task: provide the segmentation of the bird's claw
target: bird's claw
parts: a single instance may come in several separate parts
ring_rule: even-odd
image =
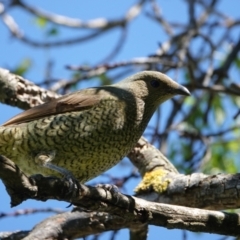
[[[117,186],[113,184],[97,184],[96,186],[97,188],[101,188],[109,191],[112,193],[116,193],[120,191],[119,190]]]
[[[112,198],[116,200],[115,204],[117,204],[118,203],[120,198],[119,196],[120,192],[117,186],[113,184],[97,184],[96,186],[97,188],[101,188],[110,192],[112,196]]]

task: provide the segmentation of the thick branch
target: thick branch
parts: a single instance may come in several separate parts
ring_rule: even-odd
[[[57,98],[59,95],[55,93],[42,88],[41,88],[33,83],[25,79],[20,76],[10,73],[7,69],[0,68],[0,102],[5,103],[12,106],[16,106],[22,109],[27,109],[51,100],[52,99]]]
[[[81,210],[60,214],[45,220],[41,223],[37,225],[28,233],[27,239],[39,238],[39,234],[45,234],[44,239],[55,237],[54,239],[65,238],[82,237],[94,233],[98,233],[109,230],[127,228],[137,229],[138,225],[149,224],[165,227],[171,229],[175,228],[188,230],[196,232],[208,232],[236,236],[240,234],[240,216],[237,214],[232,214],[220,212],[190,208],[166,204],[149,202],[139,198],[124,195],[118,192],[105,189],[99,187],[97,188],[81,185],[76,195],[69,196],[69,190],[64,180],[53,178],[45,178],[39,175],[30,180],[32,195],[28,194],[27,198],[42,200],[55,199],[71,202],[75,205],[81,207]],[[29,186],[21,186],[22,193],[25,193]],[[8,183],[7,187],[11,187],[11,183]],[[82,208],[89,210],[86,213]],[[26,178],[22,172],[21,177]],[[0,173],[4,172],[1,167]],[[18,180],[20,185],[22,181]]]
[[[149,201],[173,204],[191,207],[210,209],[218,210],[240,208],[240,174],[225,174],[211,175],[211,176],[200,173],[196,173],[188,175],[179,174],[175,168],[161,152],[143,138],[141,138],[128,156],[132,162],[139,170],[143,178],[136,190],[138,197],[143,198]]]
[[[27,239],[44,239],[51,239],[54,235],[55,239],[64,238],[75,237],[73,238],[82,237],[95,233],[99,233],[110,230],[116,230],[124,228],[129,228],[133,225],[141,224],[145,221],[153,225],[165,227],[169,229],[177,228],[180,229],[185,229],[196,232],[207,232],[227,235],[232,236],[238,236],[240,233],[240,229],[239,222],[240,218],[238,214],[233,214],[196,209],[187,208],[157,203],[151,204],[141,199],[133,198],[134,204],[134,210],[128,211],[115,207],[111,207],[116,211],[115,213],[99,212],[86,212],[82,210],[76,210],[72,212],[65,213],[54,216],[45,220],[36,226],[28,235]]]

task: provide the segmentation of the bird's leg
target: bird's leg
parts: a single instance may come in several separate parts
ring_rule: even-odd
[[[57,151],[42,151],[36,155],[34,159],[37,164],[41,166],[45,167],[58,172],[62,174],[64,177],[69,183],[71,191],[73,191],[79,188],[79,183],[78,181],[70,171],[66,169],[53,164],[50,162],[55,158],[56,152]]]

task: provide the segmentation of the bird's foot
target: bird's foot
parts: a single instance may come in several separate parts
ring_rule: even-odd
[[[69,188],[69,192],[66,195],[71,194],[72,197],[78,196],[77,195],[80,188],[80,184],[79,182],[69,170],[65,169],[55,165],[48,162],[44,166],[52,170],[54,170],[60,173],[64,176],[64,181],[65,179],[68,184]]]
[[[105,190],[110,192],[112,196],[113,200],[114,198],[116,202],[115,201],[116,205],[118,203],[120,198],[119,196],[120,192],[117,186],[113,184],[97,184],[96,186],[97,188],[101,188]]]
[[[102,188],[109,191],[113,193],[114,191],[114,193],[119,192],[119,190],[117,186],[113,184],[97,184],[96,187],[98,188]]]
[[[67,181],[69,187],[69,191],[66,195],[71,194],[72,196],[73,197],[77,195],[78,191],[80,188],[80,184],[79,182],[70,171],[66,169],[53,164],[50,162],[55,158],[56,152],[57,151],[42,151],[36,155],[34,160],[35,160],[36,163],[42,166],[57,172],[63,175],[65,180]]]

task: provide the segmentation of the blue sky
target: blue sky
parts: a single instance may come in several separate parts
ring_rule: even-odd
[[[46,62],[50,60],[54,60],[54,65],[52,74],[54,78],[69,78],[71,72],[64,67],[67,65],[77,65],[85,63],[92,65],[97,64],[108,55],[116,44],[120,35],[120,31],[118,29],[97,39],[78,46],[65,46],[48,49],[36,48],[26,45],[12,37],[4,24],[0,20],[0,31],[1,35],[0,42],[0,67],[9,69],[13,69],[24,59],[31,59],[32,65],[30,71],[26,73],[26,78],[37,83],[43,81],[45,74]],[[38,0],[32,1],[28,0],[27,2],[34,5],[55,13],[81,19],[86,21],[93,18],[105,17],[112,19],[119,18],[124,14],[127,9],[136,2],[132,0],[126,1],[112,1],[108,0],[104,1],[78,1],[74,2],[54,0],[48,1],[42,1]],[[112,61],[121,61],[144,56],[155,53],[159,43],[164,42],[167,38],[157,24],[148,19],[143,14],[138,17],[130,24],[126,41],[122,50]],[[40,41],[47,40],[43,30],[36,26],[34,17],[18,8],[14,8],[9,12],[15,19],[20,27],[29,38]],[[67,204],[55,201],[39,202],[29,200],[17,207],[10,209],[9,198],[2,184],[1,183],[0,188],[2,198],[0,208],[0,212],[13,212],[19,209],[30,208],[39,208],[54,207],[66,209]],[[9,231],[19,229],[25,230],[29,229],[41,219],[45,218],[48,214],[37,214],[30,217],[26,216],[22,217],[1,219],[0,226],[0,231]],[[173,0],[163,0],[158,2],[161,6],[163,15],[169,20],[174,21],[183,22],[187,20],[187,10],[183,1]],[[149,240],[159,238],[166,239],[164,238],[182,239],[183,232],[179,230],[168,230],[164,228],[155,227],[151,227],[149,234]],[[224,0],[219,5],[220,10],[224,9],[225,14],[234,17],[239,16],[239,2]],[[0,124],[22,110],[1,104],[0,105]],[[132,169],[131,165],[126,160],[123,162],[130,165],[125,168],[122,163],[112,169],[108,172],[115,176],[127,175]],[[195,234],[187,232],[188,239],[219,239],[220,236],[208,234]],[[66,39],[67,37],[76,35],[76,30],[64,28],[59,30],[59,38]],[[128,186],[127,194],[132,194],[134,188],[139,180],[131,180]],[[78,87],[85,87],[98,84],[98,82],[90,80]],[[117,239],[127,238],[128,234],[127,230],[122,230]],[[103,178],[93,179],[93,183],[101,182]],[[101,239],[108,239],[105,233]],[[179,82],[183,81],[180,76]],[[77,34],[81,35],[80,30]],[[51,24],[46,27],[50,28]]]

